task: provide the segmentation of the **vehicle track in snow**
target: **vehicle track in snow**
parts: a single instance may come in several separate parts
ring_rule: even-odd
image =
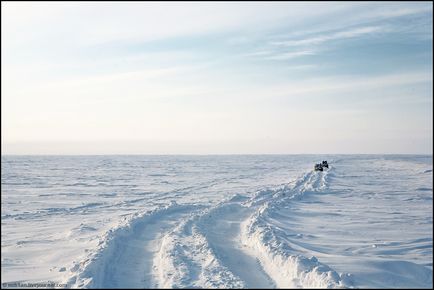
[[[256,225],[262,211],[267,210],[269,206],[276,209],[295,197],[300,197],[306,192],[317,191],[324,187],[326,182],[322,173],[310,172],[289,185],[276,189],[269,189],[259,192],[251,198],[245,196],[237,195],[212,207],[172,204],[165,208],[132,220],[126,228],[115,231],[105,247],[100,250],[96,260],[90,262],[80,273],[75,285],[93,288],[197,288],[279,288],[276,278],[281,278],[274,270],[270,272],[270,261],[266,257],[271,253],[261,253],[251,243],[262,242],[246,235],[246,225]],[[266,224],[258,226],[260,231],[262,227],[268,228]]]
[[[106,266],[106,277],[102,280],[101,287],[106,288],[114,287],[117,288],[151,288],[155,286],[155,282],[152,273],[152,258],[159,249],[161,242],[161,238],[164,233],[175,226],[178,221],[190,213],[190,209],[185,210],[181,207],[180,209],[172,211],[163,217],[152,219],[148,222],[136,227],[132,235],[118,242],[118,248],[110,264]]]
[[[198,229],[202,232],[209,242],[210,246],[217,254],[218,259],[235,275],[239,277],[245,284],[246,288],[275,288],[276,286],[274,282],[264,270],[261,264],[255,255],[250,251],[246,247],[242,242],[241,237],[241,225],[243,221],[247,220],[254,210],[253,208],[243,206],[238,203],[228,203],[223,206],[216,208],[207,215],[203,216],[198,223]]]
[[[91,257],[82,262],[77,275],[70,278],[68,283],[78,287],[97,288],[151,288],[155,287],[155,280],[153,274],[153,258],[161,245],[161,239],[166,232],[176,227],[180,220],[184,219],[202,207],[194,205],[179,205],[175,203],[167,207],[157,210],[134,219],[128,224],[115,230],[107,235],[103,244],[99,250]]]

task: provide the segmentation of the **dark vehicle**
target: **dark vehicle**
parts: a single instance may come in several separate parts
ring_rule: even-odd
[[[322,167],[324,167],[328,168],[329,167],[327,161],[322,161]]]
[[[315,164],[315,168],[314,166],[315,171],[323,171],[323,166],[320,164]]]

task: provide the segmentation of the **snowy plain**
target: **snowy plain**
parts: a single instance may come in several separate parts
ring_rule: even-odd
[[[225,156],[2,156],[2,203],[1,222],[2,248],[1,283],[37,283],[51,281],[73,288],[193,288],[419,288],[432,288],[433,189],[432,156],[422,155],[229,155]],[[313,164],[325,159],[329,160],[330,168],[322,172],[313,171]]]

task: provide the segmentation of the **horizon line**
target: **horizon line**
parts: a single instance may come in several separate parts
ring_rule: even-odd
[[[41,154],[3,154],[2,152],[1,157],[12,156],[243,156],[250,155],[248,156],[267,155],[273,156],[284,155],[411,155],[432,156],[434,153],[209,153],[205,154],[185,153],[149,154],[151,153],[120,153],[98,154]]]

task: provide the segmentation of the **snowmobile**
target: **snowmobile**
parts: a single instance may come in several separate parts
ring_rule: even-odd
[[[323,167],[322,164],[315,164],[314,168],[316,172],[317,171],[323,171]]]

